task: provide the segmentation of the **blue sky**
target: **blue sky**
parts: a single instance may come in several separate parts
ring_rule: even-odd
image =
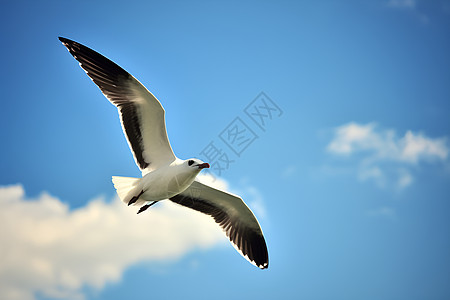
[[[450,295],[450,144],[450,1],[375,0],[371,1],[280,1],[192,2],[112,1],[15,1],[2,4],[1,17],[2,108],[0,162],[0,295],[2,299],[203,299],[249,299],[448,299]],[[159,98],[166,110],[167,129],[174,152],[181,158],[196,157],[211,141],[233,160],[215,184],[242,195],[258,217],[268,244],[270,263],[269,270],[259,270],[240,257],[212,221],[186,209],[167,204],[158,205],[141,216],[118,202],[110,176],[140,176],[121,130],[117,113],[57,39],[58,35],[73,39],[101,52],[131,73]],[[258,136],[238,157],[219,136],[237,116]],[[263,131],[244,111],[262,91],[283,111],[267,119]]]

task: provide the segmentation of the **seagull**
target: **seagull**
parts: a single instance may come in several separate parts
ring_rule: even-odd
[[[113,176],[112,181],[120,199],[127,205],[139,206],[138,215],[159,201],[167,199],[173,202],[211,216],[222,229],[236,250],[251,263],[261,269],[268,269],[268,253],[266,243],[260,226],[255,216],[244,202],[241,197],[214,188],[200,182],[196,177],[203,169],[211,167],[207,163],[195,158],[184,160],[177,158],[174,154],[167,135],[165,123],[165,111],[158,99],[134,77],[115,63],[97,52],[77,42],[60,36],[59,39],[108,100],[117,107],[123,131],[134,157],[135,162],[142,172],[142,178],[136,178]]]

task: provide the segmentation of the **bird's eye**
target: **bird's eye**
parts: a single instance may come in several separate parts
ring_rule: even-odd
[[[195,162],[193,160],[189,160],[188,163],[189,167],[190,166]]]

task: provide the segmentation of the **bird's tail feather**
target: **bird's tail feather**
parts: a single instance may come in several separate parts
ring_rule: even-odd
[[[126,205],[129,202],[136,192],[136,188],[137,188],[141,178],[122,177],[118,176],[112,176],[112,181],[119,197]]]

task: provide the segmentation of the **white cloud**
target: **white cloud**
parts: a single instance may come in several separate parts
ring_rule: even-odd
[[[188,252],[200,248],[204,249],[228,241],[220,229],[209,217],[169,202],[161,203],[142,214],[136,216],[136,210],[125,206],[117,198],[109,204],[100,198],[90,202],[85,206],[72,210],[62,201],[45,193],[34,199],[27,198],[21,185],[0,187],[0,256],[2,260],[0,267],[0,299],[35,299],[36,294],[48,297],[71,299],[84,299],[83,288],[88,287],[100,289],[108,282],[119,281],[125,268],[139,262],[157,260],[175,260]],[[215,180],[222,188],[226,188],[226,182]]]
[[[327,147],[329,151],[339,154],[345,155],[349,155],[358,150],[363,150],[372,148],[379,144],[378,136],[375,136],[371,133],[373,132],[374,124],[361,125],[354,123],[350,123],[339,127],[335,129],[335,137],[333,141]]]
[[[326,149],[331,153],[347,157],[354,156],[359,157],[358,178],[363,181],[368,180],[373,180],[381,187],[385,187],[391,177],[395,176],[396,187],[401,189],[411,184],[414,178],[411,174],[411,167],[426,161],[428,162],[437,161],[443,162],[447,160],[449,153],[449,148],[447,144],[447,138],[431,138],[422,133],[415,133],[411,131],[407,131],[404,136],[399,138],[396,134],[394,130],[380,130],[373,122],[365,125],[352,122],[336,128],[334,132],[334,136]]]
[[[402,159],[413,163],[417,163],[421,159],[425,159],[429,158],[432,159],[436,158],[441,160],[445,160],[447,158],[449,150],[446,144],[446,139],[443,138],[439,139],[431,139],[426,137],[421,134],[414,134],[409,130],[405,135],[400,141],[400,148],[401,152],[398,156]]]

